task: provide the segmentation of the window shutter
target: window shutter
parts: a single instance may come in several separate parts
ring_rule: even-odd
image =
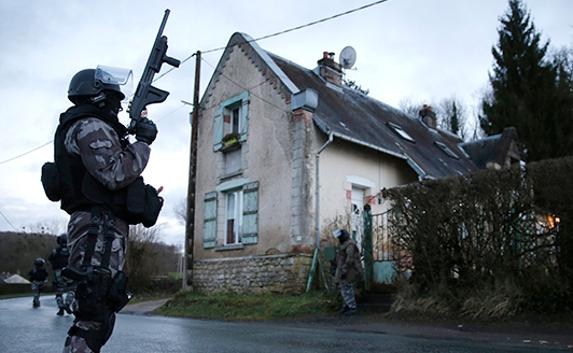
[[[247,139],[248,131],[248,123],[249,101],[249,97],[248,92],[244,92],[241,96],[242,101],[241,99],[240,120],[240,125],[241,129],[240,134],[240,141],[244,143]]]
[[[216,191],[205,194],[204,203],[204,214],[203,237],[203,248],[213,248],[216,244],[216,234],[217,212],[217,192]]]
[[[222,148],[223,144],[222,140],[223,138],[223,127],[224,129],[223,114],[222,109],[218,109],[216,113],[215,114],[213,122],[213,149],[215,152],[220,150]]]
[[[254,182],[243,185],[243,215],[241,235],[240,243],[247,244],[256,244],[258,241],[258,182]]]

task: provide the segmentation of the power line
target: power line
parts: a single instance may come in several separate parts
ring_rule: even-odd
[[[356,12],[360,11],[385,2],[389,0],[379,0],[374,2],[340,13],[324,18],[310,22],[306,24],[298,26],[263,36],[247,41],[249,43],[258,41],[266,39],[280,35],[290,32],[308,27],[331,20],[340,17]],[[205,54],[226,49],[227,46],[202,51],[202,54]]]
[[[340,13],[301,25],[263,36],[247,41],[247,43],[255,42],[270,38],[294,31],[312,26],[318,24],[340,17],[372,7],[388,1],[389,0],[379,0],[341,13]],[[224,46],[201,51],[202,54],[206,54],[227,49],[227,48],[233,46]],[[157,81],[171,72],[176,68],[172,66],[170,69],[153,80],[153,82]],[[181,65],[189,60],[197,54],[193,53],[181,61]],[[234,45],[238,45],[238,43]]]
[[[19,158],[31,153],[44,147],[52,143],[54,141],[52,140],[43,144],[28,151],[13,157],[7,159],[2,161],[0,161],[0,165],[3,164],[4,164]]]
[[[290,113],[290,112],[259,96],[252,92],[251,89],[245,87],[234,80],[227,76],[220,70],[219,69],[219,74],[226,79],[239,87],[244,90],[249,91],[250,95],[251,95],[268,104],[283,112]],[[210,66],[217,72],[217,70],[214,66],[203,58],[201,58],[204,62]],[[257,87],[267,81],[263,81],[263,82],[256,85],[253,88]]]
[[[10,221],[6,215],[0,210],[0,214],[4,219],[14,230],[15,231],[17,232],[18,230]]]
[[[52,140],[45,143],[30,150],[13,157],[7,159],[2,161],[0,161],[0,165],[7,163],[20,158],[27,155],[48,145],[54,142]],[[165,114],[160,116],[153,120],[157,121],[167,117],[173,114],[181,109],[186,105],[182,104],[180,106]]]

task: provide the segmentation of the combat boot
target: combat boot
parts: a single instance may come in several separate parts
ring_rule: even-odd
[[[64,308],[59,308],[58,312],[57,313],[58,316],[63,316],[64,314]]]

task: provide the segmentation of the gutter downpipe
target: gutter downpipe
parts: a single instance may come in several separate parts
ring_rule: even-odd
[[[320,188],[319,169],[320,153],[334,140],[334,135],[332,131],[329,134],[328,139],[318,150],[315,155],[315,179],[316,181],[315,190],[315,248],[313,254],[312,262],[310,270],[306,288],[306,292],[309,292],[312,285],[313,279],[315,275],[318,262],[318,258],[320,249]]]

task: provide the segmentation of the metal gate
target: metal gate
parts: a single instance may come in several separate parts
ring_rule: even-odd
[[[367,243],[370,249],[364,248],[364,255],[368,254],[371,256],[365,256],[365,261],[366,283],[368,288],[372,284],[391,284],[395,281],[396,275],[396,270],[395,266],[397,258],[392,240],[392,236],[388,228],[388,218],[392,210],[377,214],[371,214],[369,209],[365,208],[364,219],[365,246]]]

